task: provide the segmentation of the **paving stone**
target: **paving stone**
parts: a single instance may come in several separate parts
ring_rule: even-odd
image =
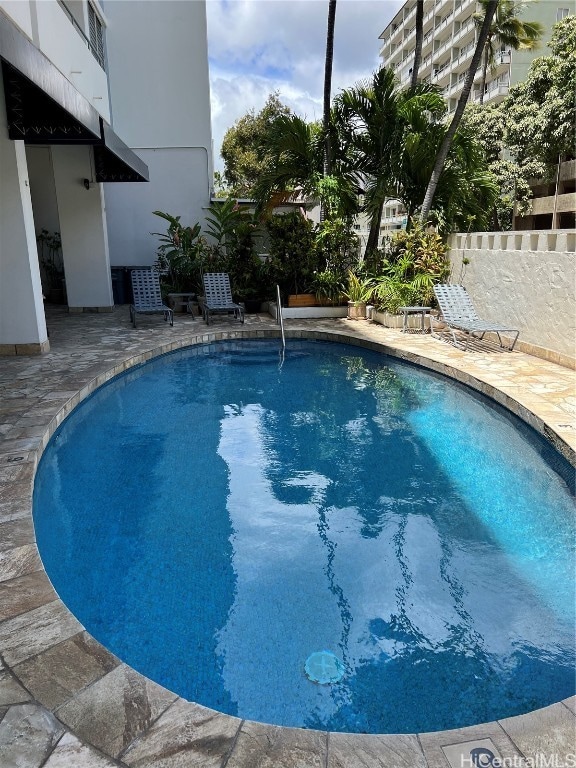
[[[42,566],[35,542],[21,546],[15,547],[0,553],[0,582],[10,580],[22,575],[38,571]],[[25,519],[14,521],[17,522],[27,522]],[[13,523],[4,523],[4,525],[10,525]]]
[[[0,672],[0,706],[12,705],[30,701],[32,697],[18,682],[10,672]]]
[[[85,742],[95,746],[108,755],[115,757],[150,728],[152,724],[177,697],[176,695],[140,675],[129,667],[122,664],[80,693],[57,710],[58,718]]]
[[[43,768],[117,768],[117,763],[98,753],[93,749],[79,741],[75,736],[68,732],[62,736]]]
[[[77,633],[83,629],[79,622],[75,619],[61,601],[57,600],[11,619],[0,623],[0,648],[4,659],[6,663],[13,666],[42,652]]]
[[[416,735],[365,735],[330,733],[328,744],[328,759],[327,768],[427,768],[427,764]]]
[[[526,757],[532,759],[535,764],[545,764],[542,760],[554,758],[558,764],[568,764],[567,756],[576,754],[576,718],[572,712],[562,704],[558,703],[540,710],[516,717],[504,719],[498,722]]]
[[[111,671],[120,664],[119,660],[86,632],[81,632],[14,667],[14,673],[33,694],[36,699],[49,709],[55,709],[65,703],[74,695]]]
[[[56,593],[43,569],[35,572],[14,578],[0,583],[0,621],[22,614],[56,599]]]
[[[0,524],[0,556],[15,548],[34,543],[35,540],[34,531],[31,519],[24,519]],[[8,499],[11,501],[15,499]]]
[[[228,761],[227,768],[322,768],[326,765],[327,745],[327,733],[318,731],[279,727],[247,721],[243,723],[231,756]]]
[[[226,716],[201,706],[180,699],[171,705],[149,730],[121,755],[122,761],[133,768],[219,768],[230,752],[241,723],[239,719]],[[253,768],[256,768],[257,763],[252,763]],[[229,761],[226,766],[233,766]]]
[[[575,714],[576,714],[576,696],[573,696],[569,698],[562,701],[563,704]]]
[[[0,723],[0,754],[3,768],[40,768],[65,730],[52,714],[40,706],[32,704],[24,704],[11,707],[7,712]]]
[[[445,749],[459,745],[472,745],[465,752],[464,757],[470,760],[470,751],[473,745],[479,742],[485,743],[489,741],[493,744],[498,754],[502,759],[519,760],[522,756],[510,739],[497,723],[493,722],[459,729],[419,734],[419,738],[427,763],[428,768],[449,768],[450,764],[447,759]],[[447,751],[454,753],[454,749]]]

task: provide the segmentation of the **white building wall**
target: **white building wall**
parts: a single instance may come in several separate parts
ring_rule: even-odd
[[[109,309],[113,304],[103,191],[101,184],[93,184],[87,191],[83,184],[83,178],[90,178],[91,150],[88,146],[53,146],[52,159],[61,235],[68,305],[71,311],[80,311],[85,308]]]
[[[465,234],[454,235],[451,240],[452,281],[462,283],[470,293],[479,315],[484,319],[507,324],[520,329],[519,345],[531,345],[574,360],[576,356],[576,264],[575,260],[576,232],[564,230],[547,231]],[[553,354],[544,355],[557,362],[562,361]],[[463,265],[463,259],[469,260],[468,264]],[[534,350],[523,346],[529,352]]]
[[[102,116],[110,124],[110,111],[107,75],[89,49],[86,42],[56,0],[41,0],[32,4],[32,12],[37,17],[37,38],[33,41],[47,57]]]
[[[4,11],[6,15],[10,17],[17,26],[31,39],[33,35],[30,3],[23,0],[0,0],[0,11]]]
[[[105,184],[108,211],[110,258],[114,265],[151,264],[155,258],[157,242],[149,233],[162,228],[160,220],[151,213],[157,209],[181,216],[184,222],[192,223],[203,219],[209,203],[213,171],[205,0],[182,2],[178,0],[115,0],[104,5],[107,21],[107,43],[113,128],[150,168],[149,184]]]
[[[0,353],[37,352],[48,348],[47,333],[44,315],[41,283],[35,238],[33,214],[24,142],[8,140],[3,85],[0,78]]]
[[[36,236],[44,229],[51,233],[60,231],[60,224],[59,220],[50,147],[28,145],[26,149],[26,154],[34,219]]]

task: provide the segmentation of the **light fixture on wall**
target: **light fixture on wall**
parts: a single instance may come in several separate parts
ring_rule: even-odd
[[[91,181],[87,178],[84,178],[83,181],[83,186],[84,186],[86,190],[89,190],[91,185]]]

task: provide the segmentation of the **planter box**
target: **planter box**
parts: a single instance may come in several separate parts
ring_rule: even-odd
[[[396,315],[385,312],[381,312],[374,310],[372,313],[372,320],[388,328],[403,329],[403,314]],[[407,320],[407,329],[421,330],[421,314],[409,314]],[[427,331],[430,327],[430,322],[429,315],[425,315],[425,328]]]
[[[366,319],[366,310],[367,304],[364,302],[359,303],[353,302],[348,302],[347,311],[347,315],[348,319],[358,320],[362,320]]]
[[[347,317],[347,307],[343,306],[334,307],[326,306],[313,306],[311,307],[302,307],[282,308],[282,314],[285,319],[311,319],[332,318]],[[269,302],[268,307],[268,311],[271,316],[276,318],[276,302]]]
[[[297,294],[293,295],[288,295],[288,308],[297,307],[311,307],[315,306],[316,302],[316,298],[315,294]]]

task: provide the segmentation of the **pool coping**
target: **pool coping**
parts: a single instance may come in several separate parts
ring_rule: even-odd
[[[553,750],[560,754],[571,748],[570,733],[576,730],[576,696],[518,717],[453,730],[420,734],[360,735],[287,728],[240,720],[179,698],[117,660],[89,636],[56,595],[49,599],[50,587],[36,549],[31,518],[31,498],[36,466],[51,436],[69,413],[83,400],[115,376],[160,355],[194,345],[244,338],[278,338],[278,329],[196,331],[134,355],[91,378],[50,415],[37,447],[27,452],[24,448],[12,453],[12,459],[23,454],[25,480],[15,482],[16,492],[7,500],[21,510],[26,507],[26,517],[14,517],[13,546],[0,551],[9,564],[14,561],[14,574],[0,582],[0,587],[20,580],[28,597],[38,589],[47,599],[30,610],[0,621],[0,740],[14,733],[18,719],[27,723],[27,732],[40,733],[55,753],[81,755],[86,764],[102,766],[202,765],[234,768],[238,766],[289,765],[411,767],[453,765],[444,747],[489,742],[502,758],[519,759]],[[449,365],[423,344],[417,352],[406,348],[398,334],[385,335],[395,343],[368,338],[354,329],[315,330],[310,327],[288,327],[286,337],[343,342],[382,352],[443,374],[487,395],[544,435],[572,464],[576,464],[573,442],[560,433],[545,411],[539,414],[529,408],[517,392],[507,392],[482,376],[470,374],[456,359]],[[55,685],[63,690],[55,700],[52,690]]]

